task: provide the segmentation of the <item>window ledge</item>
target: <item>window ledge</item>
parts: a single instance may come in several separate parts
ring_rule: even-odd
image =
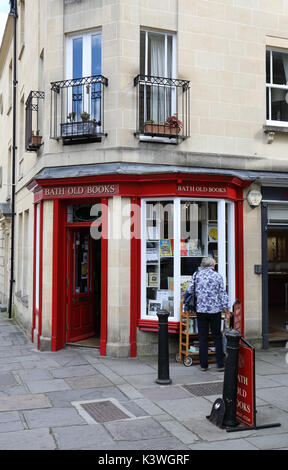
[[[268,133],[272,132],[277,133],[288,133],[288,124],[287,122],[287,126],[268,125],[263,125],[263,129],[264,133]]]

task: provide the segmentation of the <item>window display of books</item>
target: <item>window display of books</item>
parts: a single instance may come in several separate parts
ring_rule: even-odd
[[[186,241],[182,239],[181,242],[180,251],[180,255],[183,256],[191,256],[189,257],[198,256],[202,256],[202,252],[200,240],[198,239],[190,239]]]

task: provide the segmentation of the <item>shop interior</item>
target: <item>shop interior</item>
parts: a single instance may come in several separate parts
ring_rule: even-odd
[[[269,323],[269,341],[271,342],[275,341],[288,340],[288,228],[269,228],[267,241],[268,243],[268,301]]]

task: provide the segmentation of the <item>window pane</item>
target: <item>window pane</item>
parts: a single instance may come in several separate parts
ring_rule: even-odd
[[[144,31],[141,31],[140,34],[140,74],[145,74],[145,39],[146,35]]]
[[[88,234],[83,232],[78,232],[74,234],[73,255],[73,262],[74,284],[74,293],[78,294],[88,292],[88,271],[89,267],[88,258],[89,250],[88,246],[89,242],[88,238]]]
[[[270,51],[266,51],[266,83],[270,83]]]
[[[101,75],[101,36],[99,35],[96,35],[92,36],[92,69],[91,74],[94,75]]]
[[[288,54],[280,52],[276,52],[274,51],[272,52],[273,62],[273,83],[276,84],[282,84],[286,85],[288,82]]]
[[[73,78],[81,78],[82,76],[82,65],[83,53],[82,42],[82,38],[78,38],[73,40]]]
[[[157,316],[157,309],[166,309],[170,314],[170,318],[174,316],[174,238],[174,226],[173,201],[151,201],[146,204],[146,314],[149,316]]]
[[[288,94],[287,90],[283,90],[279,89],[271,88],[271,100],[272,116],[272,120],[283,121],[288,121],[288,106],[286,100],[287,92]]]
[[[217,217],[217,202],[197,202],[189,201],[181,201],[181,229],[180,252],[181,261],[180,272],[181,277],[180,281],[181,285],[181,299],[183,302],[183,295],[186,289],[188,283],[191,279],[192,274],[198,269],[204,256],[210,256],[215,259],[216,263],[218,262],[218,240]],[[217,263],[215,268],[217,271]]]
[[[82,38],[78,38],[73,40],[73,78],[82,78],[83,48]],[[82,94],[82,86],[73,86],[72,93],[72,110],[75,114],[75,119],[76,121],[80,120],[80,115],[82,112],[82,103],[83,99]]]
[[[148,75],[160,77],[164,77],[165,71],[165,36],[161,34],[157,34],[149,33],[148,36]]]

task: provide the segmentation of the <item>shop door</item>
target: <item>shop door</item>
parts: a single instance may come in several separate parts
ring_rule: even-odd
[[[287,340],[288,336],[288,228],[276,227],[268,228],[267,238],[268,264],[268,301],[269,323],[269,341],[285,339]]]
[[[68,294],[67,336],[67,342],[73,342],[94,336],[95,332],[94,307],[95,300],[94,287],[94,276],[93,261],[94,257],[92,240],[90,236],[89,228],[69,229],[68,240],[68,280],[67,284]]]

